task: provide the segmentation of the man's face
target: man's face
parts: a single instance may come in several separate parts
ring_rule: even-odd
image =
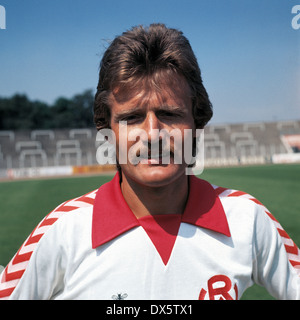
[[[112,95],[111,102],[111,128],[114,132],[116,137],[116,145],[117,159],[124,159],[124,154],[126,161],[120,162],[122,173],[127,178],[145,186],[154,187],[164,186],[174,181],[181,176],[185,174],[185,169],[187,165],[184,160],[184,130],[188,128],[190,132],[195,132],[195,128],[194,119],[192,113],[192,106],[190,89],[185,79],[175,74],[171,82],[167,82],[161,87],[159,91],[142,89],[137,95],[127,101],[116,99]],[[167,139],[164,139],[167,133],[175,133]],[[137,158],[141,161],[136,162],[132,161],[132,156]],[[178,159],[178,153],[182,155],[182,159]],[[126,127],[124,132],[124,123]]]

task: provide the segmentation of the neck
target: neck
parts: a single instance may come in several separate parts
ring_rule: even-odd
[[[170,184],[160,187],[150,187],[139,184],[122,174],[122,178],[121,189],[125,200],[130,208],[137,218],[140,218],[147,215],[168,214],[183,214],[188,196],[188,176],[184,175],[179,178]]]

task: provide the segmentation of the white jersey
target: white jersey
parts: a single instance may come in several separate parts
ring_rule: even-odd
[[[34,230],[2,273],[0,280],[0,299],[148,299],[163,300],[222,299],[231,300],[240,299],[244,291],[254,283],[264,286],[276,299],[300,299],[300,260],[299,249],[268,210],[256,199],[243,192],[221,188],[193,176],[189,177],[190,189],[188,202],[183,214],[148,216],[138,219],[133,214],[123,197],[119,183],[119,176],[117,173],[113,180],[103,185],[97,190],[78,198],[65,202],[49,214]]]

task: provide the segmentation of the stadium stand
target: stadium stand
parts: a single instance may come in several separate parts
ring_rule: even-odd
[[[281,122],[269,122],[234,124],[210,125],[205,128],[205,162],[206,166],[232,165],[245,164],[260,164],[273,162],[273,156],[276,154],[285,154],[294,153],[294,150],[283,141],[283,137],[287,134],[300,135],[300,121],[283,121]],[[211,133],[218,134],[217,139],[219,146],[222,141],[225,145],[225,157],[223,156],[218,157],[216,153],[212,154],[209,150],[211,147],[211,142],[206,140],[206,135],[210,135]]]
[[[296,162],[300,155],[300,120],[294,121],[266,122],[235,124],[222,124],[208,125],[205,129],[204,141],[205,151],[205,166],[225,166],[245,164],[255,164],[272,163],[275,155],[293,155],[297,153]],[[8,170],[40,167],[44,168],[70,166],[97,166],[96,153],[98,145],[96,139],[96,129],[74,129],[37,130],[29,131],[0,131],[0,177],[6,177]]]

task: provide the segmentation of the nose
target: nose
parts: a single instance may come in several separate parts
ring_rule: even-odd
[[[145,120],[144,130],[146,131],[148,137],[148,141],[155,141],[159,140],[159,132],[161,129],[161,123],[157,117],[154,112],[149,112]]]

